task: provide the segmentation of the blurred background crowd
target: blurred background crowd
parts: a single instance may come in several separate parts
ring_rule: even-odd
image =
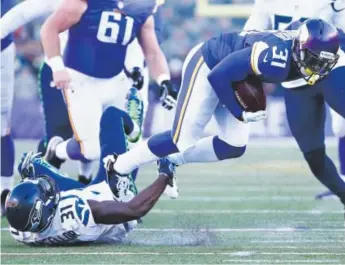
[[[200,16],[197,14],[198,0],[166,0],[163,9],[164,28],[163,30],[164,40],[162,44],[162,48],[168,60],[174,85],[178,87],[180,82],[183,61],[189,50],[195,45],[205,40],[222,32],[236,31],[242,29],[247,19],[247,15],[232,17],[225,16],[219,17]],[[45,18],[43,17],[35,21],[16,31],[15,38],[18,59],[17,61],[15,95],[12,120],[12,132],[14,137],[19,138],[40,138],[43,134],[44,126],[44,122],[39,101],[39,91],[37,81],[37,75],[43,59],[42,49],[40,44],[39,37],[40,28]],[[282,89],[276,89],[270,94],[274,96],[270,101],[268,108],[273,108],[266,122],[255,124],[254,136],[285,136],[290,134],[285,117],[285,107],[282,97]],[[165,126],[163,120],[169,121],[171,114],[160,111],[156,111],[154,115],[151,108],[151,118],[146,121],[146,136],[156,131]],[[253,4],[254,0],[208,0],[208,4],[217,6],[221,5],[236,5]],[[161,121],[152,124],[150,119]],[[152,92],[152,98],[154,102],[155,96]],[[162,119],[166,116],[170,117],[167,119]],[[249,5],[248,15],[250,12],[250,7]]]

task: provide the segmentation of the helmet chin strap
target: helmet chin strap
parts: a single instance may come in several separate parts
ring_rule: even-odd
[[[317,82],[320,77],[320,75],[314,73],[308,68],[306,68],[302,67],[301,70],[302,74],[306,76],[307,77],[306,82],[307,80],[308,85],[313,85]]]

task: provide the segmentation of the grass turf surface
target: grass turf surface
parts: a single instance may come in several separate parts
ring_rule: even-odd
[[[191,165],[178,168],[180,196],[176,201],[162,197],[159,203],[144,219],[144,223],[131,233],[126,244],[120,245],[92,245],[64,247],[31,247],[15,242],[7,230],[7,221],[3,217],[1,225],[1,264],[118,264],[122,263],[131,264],[216,264],[345,264],[345,233],[343,222],[342,206],[338,200],[315,201],[313,196],[324,189],[311,174],[299,151],[294,146],[280,147],[272,145],[270,147],[250,146],[244,158],[215,164]],[[138,187],[143,188],[155,178],[156,170],[153,164],[141,169],[138,178]],[[34,142],[16,142],[17,157],[23,152],[34,148]],[[63,171],[75,177],[76,173],[75,164],[69,163],[64,166]],[[336,150],[333,146],[328,151],[334,159]]]

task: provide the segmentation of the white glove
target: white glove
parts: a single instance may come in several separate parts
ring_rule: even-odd
[[[266,118],[267,117],[266,112],[266,111],[248,112],[243,111],[242,116],[243,122],[247,123],[250,122],[256,122]]]

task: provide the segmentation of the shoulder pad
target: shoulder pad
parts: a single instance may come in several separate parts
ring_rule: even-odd
[[[284,81],[289,73],[291,58],[291,50],[287,44],[283,43],[271,46],[266,43],[262,42],[258,42],[253,45],[251,57],[251,64],[254,74],[262,76],[262,79],[268,82],[278,83]]]

